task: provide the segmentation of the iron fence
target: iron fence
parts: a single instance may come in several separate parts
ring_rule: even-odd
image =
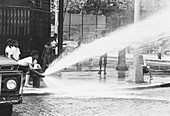
[[[105,30],[108,32],[111,32],[117,29],[122,26],[129,25],[127,24],[133,23],[133,11],[128,11],[128,13],[126,12],[112,13],[108,15],[94,15],[86,14],[80,13],[82,14],[76,14],[66,13],[64,16],[63,38],[64,40],[73,41],[77,41],[82,38],[84,43],[90,42],[96,39],[96,38],[100,38],[102,35],[102,31]]]

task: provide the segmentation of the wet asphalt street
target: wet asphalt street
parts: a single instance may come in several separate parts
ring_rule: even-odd
[[[93,98],[87,97],[59,97],[55,95],[51,95],[31,96],[24,96],[23,98],[24,100],[22,104],[16,105],[14,107],[14,111],[12,116],[169,116],[170,108],[170,88],[158,88],[160,89],[139,90],[141,91],[135,90],[130,92],[131,98],[117,98],[113,96],[114,97],[91,97]],[[166,99],[161,99],[164,98]]]

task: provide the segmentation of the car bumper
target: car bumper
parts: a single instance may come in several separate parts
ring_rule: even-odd
[[[0,104],[18,104],[23,102],[21,101],[23,101],[21,96],[19,95],[17,96],[0,96]]]

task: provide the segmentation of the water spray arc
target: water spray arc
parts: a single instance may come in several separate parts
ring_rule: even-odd
[[[49,75],[58,71],[64,68],[72,65],[76,63],[85,59],[90,58],[95,56],[99,56],[110,51],[117,51],[121,50],[126,47],[135,44],[136,46],[140,46],[143,43],[149,43],[157,40],[164,37],[170,36],[170,13],[170,8],[167,7],[167,8],[152,16],[144,20],[128,26],[126,27],[121,28],[109,34],[105,37],[103,37],[91,43],[83,45],[79,48],[69,55],[65,57],[60,60],[55,60],[50,66],[44,73],[45,75]]]

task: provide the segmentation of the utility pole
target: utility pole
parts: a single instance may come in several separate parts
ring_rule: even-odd
[[[133,63],[134,67],[133,72],[134,70],[133,75],[134,76],[133,79],[136,83],[140,83],[144,82],[143,73],[143,69],[140,63],[141,59],[141,55],[138,50],[137,48],[135,52],[134,50]],[[140,0],[135,0],[135,4],[134,15],[134,23],[137,23],[140,19]]]
[[[55,10],[55,22],[54,33],[58,33],[58,8],[59,4],[58,3],[59,1],[58,0],[54,0]]]
[[[116,67],[116,70],[121,71],[127,71],[128,69],[126,65],[126,49],[123,49],[119,51],[118,54],[118,63]],[[119,26],[121,26],[121,23],[120,12],[118,16],[119,22]],[[120,76],[119,75],[119,77],[120,77]]]
[[[140,0],[135,0],[134,11],[134,23],[137,23],[140,19]]]
[[[58,16],[59,14],[58,20],[59,24],[58,25],[58,55],[60,55],[62,53],[63,49],[63,22],[64,20],[63,15],[64,1],[65,0],[59,0],[59,12]]]

